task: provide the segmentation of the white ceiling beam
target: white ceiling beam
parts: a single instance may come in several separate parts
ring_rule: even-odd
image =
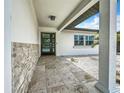
[[[84,13],[89,9],[100,0],[82,0],[82,1],[75,9],[63,22],[59,25],[57,29],[60,31],[61,31],[71,23],[76,19],[82,14]]]

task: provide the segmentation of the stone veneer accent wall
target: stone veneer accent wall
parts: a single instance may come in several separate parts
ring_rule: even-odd
[[[39,57],[39,45],[37,44],[32,44],[22,43],[12,42],[12,93],[27,93],[29,81],[30,83],[32,76],[34,70]]]

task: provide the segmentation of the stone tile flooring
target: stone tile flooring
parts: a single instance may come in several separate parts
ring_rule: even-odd
[[[76,56],[72,57],[66,57],[64,58],[78,67],[82,69],[93,77],[97,79],[98,80],[99,71],[98,73],[99,69],[98,71],[99,67],[99,57],[97,56]],[[120,83],[119,85],[120,81],[120,55],[117,55],[116,58],[116,73],[117,71],[116,76],[116,81],[117,79],[116,87],[117,93],[120,93],[117,91],[120,91]]]
[[[99,62],[99,57],[97,56],[76,56],[74,57],[65,57],[65,59],[71,62],[75,65],[82,69],[98,80],[98,76]],[[118,70],[120,74],[120,55],[117,55],[116,58],[116,66],[117,72]]]
[[[65,57],[47,56],[42,56],[37,64],[36,69],[33,76],[30,85],[29,83],[29,88],[28,93],[101,93],[93,86],[95,85],[97,81],[94,77],[90,75],[85,71],[78,66],[76,65],[72,62],[70,62],[68,58],[71,58],[69,57]]]

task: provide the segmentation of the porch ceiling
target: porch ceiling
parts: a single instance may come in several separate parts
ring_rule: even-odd
[[[33,0],[34,4],[34,8],[35,8],[38,21],[39,26],[50,27],[58,27],[73,10],[79,5],[82,0]],[[53,15],[57,17],[56,18],[55,21],[51,21],[48,17],[49,15]]]

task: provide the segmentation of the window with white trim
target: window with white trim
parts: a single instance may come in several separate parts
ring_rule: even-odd
[[[92,45],[94,40],[94,36],[92,35],[74,35],[74,46],[91,46]]]
[[[91,45],[92,45],[94,40],[94,36],[86,36],[85,42],[86,40],[86,46]]]
[[[74,35],[74,45],[76,46],[80,46],[84,45],[84,36],[82,35]]]

